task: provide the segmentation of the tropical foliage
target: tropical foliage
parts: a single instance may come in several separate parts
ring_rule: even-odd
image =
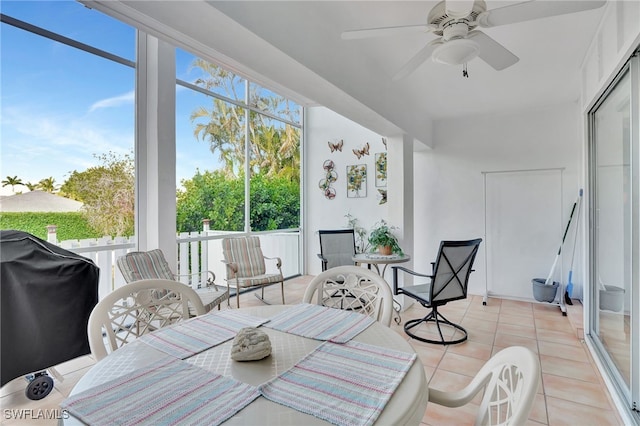
[[[244,231],[244,177],[241,173],[237,178],[228,177],[223,171],[207,171],[197,173],[193,178],[182,182],[183,189],[177,192],[177,227],[180,232],[190,232],[202,229],[202,219],[210,219],[210,229],[229,231]],[[251,182],[250,199],[251,206],[250,221],[252,231],[260,231],[299,227],[299,185],[286,178],[280,177],[268,177],[263,174],[252,176]]]
[[[249,111],[249,166],[252,173],[260,173],[270,177],[284,177],[299,181],[300,158],[300,133],[298,129],[282,121],[278,121],[254,111]],[[191,120],[194,124],[194,136],[199,140],[209,142],[211,152],[218,155],[219,160],[223,163],[223,172],[230,177],[237,177],[242,170],[245,162],[245,124],[247,119],[246,108],[212,97],[212,103],[210,108],[203,106],[195,110],[191,115]],[[196,80],[195,84],[211,91],[222,92],[231,99],[244,99],[237,92],[239,87],[244,87],[241,78],[217,66],[200,59],[195,59],[193,66],[203,70],[203,77]],[[251,85],[249,93],[249,105],[271,111],[292,121],[297,120],[298,111],[290,108],[289,103],[285,98],[276,95],[268,96],[261,95],[256,85]]]
[[[74,171],[62,186],[60,192],[65,196],[83,202],[83,212],[89,224],[102,235],[121,236],[133,235],[134,229],[134,193],[135,183],[133,158],[129,155],[119,156],[111,152],[109,153],[95,156],[103,165],[88,168],[83,172]]]
[[[58,192],[59,188],[55,181],[53,177],[42,179],[36,184],[29,182],[25,182],[17,176],[7,176],[1,183],[2,187],[11,186],[12,192],[16,193],[15,186],[25,186],[29,191],[40,190],[52,193]]]

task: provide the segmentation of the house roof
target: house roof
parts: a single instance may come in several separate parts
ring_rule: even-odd
[[[9,196],[0,197],[0,212],[75,212],[80,211],[83,203],[57,195],[42,191],[32,191],[21,194],[17,194]]]

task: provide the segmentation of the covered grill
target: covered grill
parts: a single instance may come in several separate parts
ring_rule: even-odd
[[[50,392],[54,381],[41,371],[74,358],[90,353],[87,334],[88,318],[98,299],[99,268],[90,260],[21,231],[3,230],[0,234],[0,298],[1,302],[0,321],[0,372],[1,386],[22,375],[37,372],[25,392],[30,399],[40,399]]]

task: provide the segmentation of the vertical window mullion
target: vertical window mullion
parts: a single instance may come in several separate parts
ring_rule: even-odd
[[[251,151],[250,146],[251,141],[250,132],[250,110],[245,107],[245,165],[244,163],[245,171],[245,232],[251,232],[251,218],[250,213],[251,209],[250,200],[250,155]],[[245,79],[245,104],[249,106],[249,95],[249,81]]]

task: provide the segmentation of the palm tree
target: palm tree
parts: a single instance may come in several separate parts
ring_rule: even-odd
[[[208,142],[212,153],[217,153],[224,166],[224,173],[229,176],[237,176],[245,161],[245,124],[247,119],[244,108],[214,97],[211,107],[200,107],[193,111],[190,118],[194,126],[194,135],[196,139]],[[276,124],[267,116],[251,111],[249,115],[249,127],[250,153],[249,164],[253,173],[264,173],[269,176],[284,176],[299,181],[300,158],[299,154],[300,132],[292,126]],[[193,64],[193,68],[198,68],[203,72],[203,76],[195,81],[196,85],[222,94],[231,99],[243,99],[236,91],[244,85],[243,78],[201,59],[196,59]],[[275,111],[292,121],[296,121],[297,109],[292,111],[286,98],[274,95],[262,95],[255,86],[250,86],[249,104],[268,111]]]
[[[8,176],[0,183],[2,183],[2,187],[11,186],[12,188],[12,192],[16,193],[15,192],[15,186],[20,185],[24,185],[24,184],[21,179],[16,176],[10,177],[12,176]]]
[[[28,191],[33,191],[37,189],[38,189],[38,184],[36,183],[27,182],[23,184],[30,190]]]
[[[58,187],[55,183],[55,179],[52,177],[51,177],[40,180],[38,184],[38,188],[46,192],[52,193],[57,192],[58,188]]]

